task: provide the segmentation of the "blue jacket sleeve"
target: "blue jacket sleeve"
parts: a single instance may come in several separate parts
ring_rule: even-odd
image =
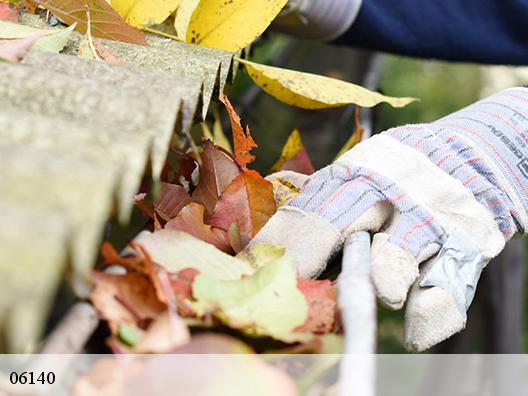
[[[349,30],[336,41],[340,43],[372,50],[389,52],[418,57],[450,60],[497,64],[528,65],[528,0],[363,0],[357,19]]]

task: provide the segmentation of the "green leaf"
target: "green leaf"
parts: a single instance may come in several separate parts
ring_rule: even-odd
[[[304,323],[308,314],[308,306],[306,300],[297,287],[297,277],[293,262],[290,257],[284,256],[263,266],[254,275],[239,280],[227,281],[220,280],[208,274],[201,274],[196,277],[192,287],[198,312],[212,312],[225,323],[231,327],[241,329],[250,334],[260,336],[268,335],[280,340],[289,341],[295,338],[294,329]]]

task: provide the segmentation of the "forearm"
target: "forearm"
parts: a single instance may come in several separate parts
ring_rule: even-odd
[[[379,0],[364,0],[357,16],[350,29],[336,40],[336,43],[369,49],[426,58],[434,58],[447,60],[499,64],[528,64],[528,30],[524,27],[528,17],[528,0],[404,0],[395,1]]]

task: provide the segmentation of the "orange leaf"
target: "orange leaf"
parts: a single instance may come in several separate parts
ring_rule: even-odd
[[[232,223],[238,222],[241,235],[252,238],[276,211],[276,207],[273,192],[272,184],[263,178],[256,171],[250,170],[245,170],[230,184],[222,194],[208,223],[223,230],[227,231]]]
[[[297,332],[311,332],[319,334],[325,333],[332,330],[335,318],[336,308],[336,296],[330,280],[312,280],[299,278],[297,284],[300,291],[304,294],[309,306],[308,317],[304,324],[296,329]]]
[[[165,227],[167,229],[179,230],[190,234],[204,241],[209,243],[226,252],[231,253],[232,249],[225,231],[213,227],[204,223],[205,208],[201,205],[197,203],[190,203],[181,210],[176,217],[168,222]]]
[[[228,98],[221,93],[219,98],[226,108],[228,112],[231,124],[234,144],[234,153],[235,159],[239,165],[243,168],[248,164],[255,160],[255,156],[249,153],[252,149],[258,147],[252,138],[248,127],[246,125],[246,132],[242,127],[239,115],[235,111]]]
[[[239,167],[235,162],[229,153],[207,140],[204,144],[204,150],[201,155],[202,163],[200,166],[200,176],[198,185],[192,195],[192,200],[199,203],[205,207],[208,215],[212,214],[215,206],[221,194],[227,187],[240,173]]]
[[[91,31],[94,36],[119,41],[146,46],[147,45],[144,34],[139,30],[127,24],[117,12],[104,0],[35,0],[39,5],[46,9],[69,25],[77,22],[76,30],[85,35],[87,28],[87,5],[91,19]]]

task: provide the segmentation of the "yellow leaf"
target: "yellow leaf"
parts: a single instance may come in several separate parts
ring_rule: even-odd
[[[318,109],[338,107],[353,104],[365,107],[371,107],[383,102],[387,103],[395,107],[402,107],[418,99],[405,97],[400,98],[386,96],[351,83],[317,75],[280,68],[263,65],[237,58],[238,61],[244,64],[248,73],[256,84],[266,92],[284,103],[306,109]]]
[[[127,23],[136,28],[142,28],[151,25],[162,23],[178,8],[182,0],[112,0],[111,5]]]
[[[266,30],[287,2],[287,0],[201,0],[192,14],[186,34],[186,41],[213,48],[223,49],[227,51],[236,52],[247,46]]]
[[[181,0],[181,4],[178,7],[174,22],[174,27],[177,33],[178,38],[185,40],[188,30],[189,23],[192,15],[198,4],[200,0]]]

